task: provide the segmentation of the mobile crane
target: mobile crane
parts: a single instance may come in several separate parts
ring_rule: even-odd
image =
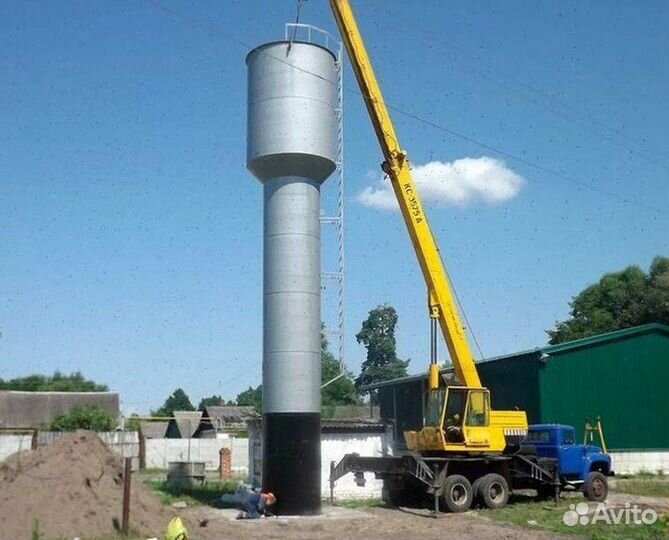
[[[518,452],[521,443],[528,433],[527,417],[524,411],[491,410],[490,392],[481,383],[448,277],[413,178],[407,154],[401,146],[352,10],[348,0],[328,0],[337,24],[383,154],[382,170],[389,178],[405,223],[427,287],[431,334],[431,347],[425,417],[422,429],[403,433],[409,453],[402,456],[385,456],[381,458],[369,458],[349,454],[337,465],[332,465],[330,483],[332,489],[337,478],[348,472],[354,472],[359,479],[364,478],[364,472],[374,472],[377,476],[394,482],[393,493],[401,495],[403,481],[407,475],[421,482],[434,497],[436,510],[441,498],[450,511],[466,511],[477,496],[489,507],[505,506],[509,495],[509,485],[538,484],[558,494],[561,484],[558,458],[527,456]],[[441,329],[454,369],[461,386],[444,385],[437,360],[437,324]]]

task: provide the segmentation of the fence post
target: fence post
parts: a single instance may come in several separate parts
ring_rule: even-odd
[[[132,463],[132,458],[125,458],[123,481],[123,496],[122,519],[122,533],[127,536],[129,532],[129,521],[130,505],[131,485]]]
[[[139,442],[139,454],[138,458],[139,464],[139,469],[143,471],[146,467],[146,446],[145,437],[141,428],[138,430]]]

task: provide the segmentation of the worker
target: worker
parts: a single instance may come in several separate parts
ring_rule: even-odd
[[[251,491],[241,500],[242,511],[237,517],[237,519],[257,519],[263,516],[270,516],[272,515],[269,509],[276,501],[276,496],[270,492],[267,493]]]
[[[464,442],[464,435],[462,431],[461,422],[461,418],[459,414],[455,413],[454,415],[446,418],[446,437],[448,442],[457,443]]]
[[[189,540],[188,532],[183,523],[180,517],[173,517],[169,523],[166,531],[164,536],[164,540]]]

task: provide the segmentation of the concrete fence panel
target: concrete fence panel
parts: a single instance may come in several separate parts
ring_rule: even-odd
[[[17,452],[31,449],[32,435],[28,434],[27,435],[21,434],[0,434],[0,462],[4,461],[11,455]]]
[[[146,440],[146,464],[147,468],[167,469],[169,462],[180,461],[196,461],[205,462],[205,470],[218,470],[220,462],[220,450],[225,447],[232,451],[232,471],[236,474],[248,474],[248,439],[236,438],[206,439],[179,439],[155,438]]]
[[[669,474],[669,451],[665,450],[651,451],[611,451],[612,467],[616,474],[628,474],[649,473],[656,474],[660,472],[663,474]]]
[[[248,475],[248,438],[223,437],[218,439],[145,439],[146,468],[167,469],[170,461],[203,461],[207,470],[218,470],[220,463],[219,451],[223,448],[231,449],[231,462],[233,475]],[[115,431],[113,432],[101,432],[97,434],[107,447],[121,457],[133,457],[133,470],[139,469],[140,442],[138,431]],[[18,451],[31,449],[31,434],[0,434],[0,462]],[[38,446],[50,445],[63,436],[63,432],[39,432],[37,439]]]
[[[321,437],[321,489],[322,497],[329,498],[330,494],[329,478],[330,474],[330,464],[333,460],[336,464],[347,454],[356,452],[362,456],[379,457],[383,454],[386,444],[384,433],[324,433]],[[356,484],[354,475],[350,473],[337,480],[334,492],[336,499],[357,499],[382,498],[383,481],[375,478],[373,473],[365,473],[365,486],[361,487]]]

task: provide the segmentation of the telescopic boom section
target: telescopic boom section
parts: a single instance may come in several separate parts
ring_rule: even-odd
[[[406,225],[428,289],[430,316],[438,320],[457,375],[461,383],[469,387],[480,387],[481,384],[448,278],[411,173],[406,153],[402,150],[349,2],[345,0],[329,0],[375,131],[385,159],[382,168],[389,177]],[[430,387],[435,388],[438,383],[438,369],[436,364],[430,364]]]

